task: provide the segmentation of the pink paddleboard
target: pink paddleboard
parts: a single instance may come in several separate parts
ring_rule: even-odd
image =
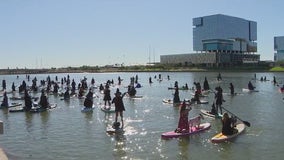
[[[199,128],[195,127],[192,127],[190,132],[184,133],[176,133],[175,131],[171,131],[163,133],[161,136],[163,138],[174,138],[187,136],[197,133],[201,132],[210,128],[211,124],[210,126],[210,123],[206,122],[208,123],[204,123],[200,124],[200,127]]]

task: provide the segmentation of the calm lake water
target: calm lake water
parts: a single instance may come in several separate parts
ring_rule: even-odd
[[[28,113],[10,113],[3,108],[0,112],[0,118],[4,123],[4,134],[0,136],[0,145],[11,160],[78,160],[107,159],[201,159],[216,159],[221,160],[234,159],[238,160],[263,159],[278,160],[284,157],[283,147],[284,143],[284,130],[283,123],[284,107],[283,94],[278,91],[279,87],[272,85],[271,81],[274,75],[279,83],[284,81],[284,73],[256,73],[257,78],[266,76],[270,81],[265,82],[257,81],[251,81],[259,92],[253,93],[242,92],[242,88],[247,88],[248,81],[253,78],[255,73],[235,73],[226,72],[222,73],[223,82],[217,82],[216,78],[219,73],[211,72],[164,72],[160,73],[99,73],[69,74],[71,79],[75,80],[77,84],[85,76],[90,84],[92,76],[96,81],[96,86],[112,78],[116,84],[119,75],[123,80],[121,86],[114,86],[111,89],[112,98],[117,87],[123,92],[127,90],[126,86],[130,83],[130,77],[137,75],[142,88],[137,89],[137,95],[143,95],[142,99],[123,98],[126,110],[124,114],[125,126],[125,134],[111,135],[106,134],[106,129],[114,120],[114,113],[106,114],[96,107],[92,113],[82,113],[81,108],[83,101],[75,98],[67,102],[60,100],[60,96],[49,95],[49,103],[57,103],[57,108],[48,112],[32,114]],[[235,96],[224,95],[225,102],[223,106],[244,120],[251,123],[251,127],[247,127],[245,132],[232,141],[219,144],[210,143],[210,139],[221,130],[220,120],[205,118],[202,122],[211,122],[211,128],[204,132],[186,138],[182,138],[165,140],[160,138],[163,132],[174,130],[177,126],[179,115],[178,108],[162,103],[162,99],[173,97],[173,91],[167,88],[173,86],[175,81],[179,81],[179,87],[187,83],[191,88],[194,82],[199,82],[203,85],[204,77],[206,76],[212,89],[218,86],[222,86],[224,94],[229,92],[229,83],[233,82],[236,92],[242,94]],[[191,117],[198,115],[201,109],[210,109],[215,95],[212,93],[204,99],[209,101],[209,104],[193,105],[189,115]],[[17,80],[16,75],[0,75],[0,80],[6,79],[8,91],[13,81],[18,87],[24,79],[27,83],[26,75],[20,75]],[[192,91],[180,91],[180,99],[190,98]],[[39,74],[41,75],[30,75],[31,79],[36,76],[39,81],[45,79],[49,75]],[[51,79],[55,81],[55,75],[60,79],[68,74],[50,74]],[[102,102],[103,96],[95,90],[100,97],[93,100],[96,104]],[[162,74],[163,81],[159,82],[153,77]],[[147,80],[151,77],[154,83],[150,85]],[[33,96],[39,96],[39,93],[32,93]],[[167,75],[171,77],[167,80]]]

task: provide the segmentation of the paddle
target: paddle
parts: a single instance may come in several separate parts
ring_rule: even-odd
[[[241,119],[231,112],[225,108],[221,106],[222,108],[223,109],[228,112],[232,115],[234,116],[241,121],[247,126],[250,127],[250,123]]]

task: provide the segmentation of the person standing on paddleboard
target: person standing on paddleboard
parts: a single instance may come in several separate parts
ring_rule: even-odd
[[[93,106],[93,93],[91,88],[90,88],[88,93],[87,94],[84,102],[84,106],[87,108],[92,108]]]
[[[47,97],[44,90],[42,89],[39,103],[41,109],[47,109],[49,106],[48,98]]]
[[[115,123],[117,123],[118,114],[120,114],[122,126],[121,128],[125,127],[124,126],[123,117],[123,111],[125,111],[124,103],[123,102],[123,98],[126,94],[128,92],[126,92],[122,94],[121,93],[119,90],[118,88],[115,94],[115,97],[113,98],[112,103],[116,104],[115,105]]]
[[[33,105],[31,97],[28,92],[29,91],[25,90],[24,101],[25,104],[24,109],[26,111],[30,111]]]
[[[9,107],[7,94],[5,90],[4,92],[3,96],[3,100],[1,104],[1,107]]]
[[[230,88],[229,86],[230,90],[231,95],[232,95],[236,94],[234,92],[234,87],[232,83],[230,83]]]
[[[175,91],[173,101],[173,103],[180,103],[179,90],[177,86],[175,89]]]
[[[110,104],[111,98],[109,86],[107,83],[104,90],[104,96],[103,101],[104,99],[104,105],[106,106],[108,102],[108,105],[109,107],[105,109],[110,109],[111,103]]]
[[[218,107],[220,110],[221,115],[222,113],[222,107],[221,107],[223,100],[224,102],[222,91],[223,91],[221,87],[219,86],[220,87],[216,87],[215,90],[217,90],[217,94],[216,92],[215,97],[216,103],[215,101],[216,107],[216,111],[218,114]]]
[[[189,111],[191,110],[191,106],[190,108],[186,108],[187,104],[185,102],[185,100],[184,100],[180,107],[180,115],[178,124],[178,128],[174,131],[177,133],[185,133],[189,132],[189,126],[188,119]]]

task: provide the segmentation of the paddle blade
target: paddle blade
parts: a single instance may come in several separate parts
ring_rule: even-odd
[[[245,121],[242,122],[247,126],[250,127],[251,125],[249,122]]]

